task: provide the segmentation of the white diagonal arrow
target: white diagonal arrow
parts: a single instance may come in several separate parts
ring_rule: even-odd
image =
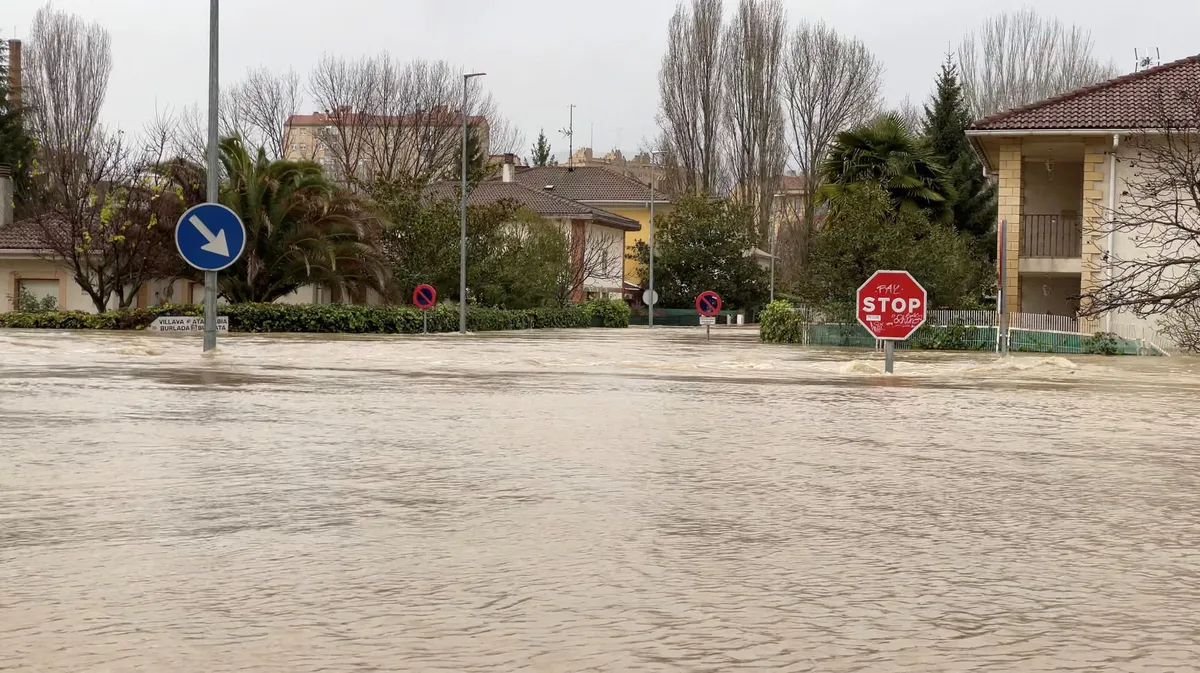
[[[208,242],[200,247],[201,249],[220,256],[229,257],[230,255],[226,239],[224,229],[220,230],[214,235],[200,219],[195,215],[189,216],[189,221],[205,238]]]

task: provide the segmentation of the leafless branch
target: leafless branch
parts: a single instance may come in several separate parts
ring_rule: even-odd
[[[820,167],[836,134],[845,129],[865,122],[879,111],[883,66],[860,40],[842,37],[832,28],[820,23],[800,22],[792,37],[784,67],[783,97],[790,123],[789,138],[792,159],[807,185],[803,216],[796,230],[781,236],[780,252],[793,270],[806,262],[809,239],[816,224],[816,194],[820,178]]]
[[[310,75],[308,91],[318,107],[323,109],[328,118],[328,125],[317,130],[318,139],[327,155],[329,164],[338,178],[349,181],[364,177],[361,170],[366,156],[371,128],[370,118],[378,109],[378,63],[377,59],[363,58],[353,60],[325,54],[321,58]]]
[[[1054,96],[1060,93],[1113,77],[1118,73],[1112,60],[1104,64],[1094,56],[1091,32],[1075,25],[1067,26],[1057,18],[1041,16],[1032,8],[992,16],[979,29],[968,34],[960,43],[958,54],[964,92],[971,109],[976,118]]]
[[[1162,127],[1141,133],[1126,143],[1135,153],[1128,165],[1115,210],[1104,209],[1108,222],[1100,233],[1115,242],[1114,248],[1101,258],[1101,269],[1092,269],[1104,277],[1098,288],[1085,296],[1081,304],[1081,314],[1090,315],[1111,311],[1126,311],[1142,316],[1162,314],[1185,309],[1200,301],[1200,137],[1196,130],[1200,123],[1200,99],[1194,91],[1182,89],[1174,91],[1159,91],[1157,108]]]
[[[245,78],[227,89],[229,97],[226,101],[236,114],[235,120],[237,127],[247,144],[252,147],[262,147],[271,159],[289,157],[290,151],[287,124],[289,118],[299,112],[303,92],[299,75],[291,69],[281,73],[275,73],[264,67],[249,69]]]
[[[583,235],[579,237],[573,231],[570,243],[572,260],[570,277],[566,287],[566,298],[578,298],[590,287],[620,287],[623,278],[624,238],[622,234],[594,225],[585,227]]]
[[[670,153],[679,168],[677,175],[683,182],[677,186],[677,191],[715,192],[721,187],[720,138],[723,126],[721,104],[723,86],[721,48],[722,0],[692,0],[690,9],[681,1],[669,23],[667,52],[663,58],[659,74],[660,102],[659,124],[662,129],[665,143],[662,147]]]
[[[758,241],[763,248],[769,246],[772,206],[775,190],[786,159],[786,148],[783,112],[778,96],[782,75],[785,16],[780,0],[741,0],[732,22],[725,30],[723,40],[724,84],[729,153],[735,196],[753,207]]]

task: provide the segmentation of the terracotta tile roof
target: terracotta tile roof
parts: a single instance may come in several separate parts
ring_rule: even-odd
[[[565,166],[543,166],[539,167],[517,167],[515,173],[515,181],[540,190],[551,184],[555,194],[576,201],[605,203],[630,201],[649,203],[649,187],[633,178],[598,166],[577,166],[570,169]],[[656,191],[656,202],[665,202],[666,198]]]
[[[1087,130],[1150,129],[1161,127],[1164,116],[1175,125],[1200,126],[1200,56],[1191,56],[1177,61],[1078,89],[1041,101],[988,116],[973,123],[970,130],[1040,130],[1083,129]]]
[[[5,227],[0,227],[0,251],[10,250],[35,251],[40,251],[45,249],[40,227],[31,221],[21,221]]]
[[[554,218],[587,219],[628,231],[638,231],[642,227],[637,221],[572,200],[546,190],[536,188],[517,182],[487,181],[477,184],[468,197],[468,205],[483,205],[508,200],[518,203],[543,217]],[[426,198],[437,199],[457,199],[459,183],[455,182],[438,182],[428,186],[425,191]]]

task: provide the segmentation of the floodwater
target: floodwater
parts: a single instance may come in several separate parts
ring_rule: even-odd
[[[1199,361],[1180,358],[1086,358],[900,353],[895,376],[882,376],[877,354],[760,345],[751,330],[715,329],[711,344],[694,328],[391,337],[231,336],[215,356],[201,356],[198,336],[0,332],[0,670],[49,672],[404,671],[1180,671],[1200,669],[1200,534]]]

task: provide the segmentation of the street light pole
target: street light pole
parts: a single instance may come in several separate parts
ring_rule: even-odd
[[[653,318],[654,312],[654,307],[657,303],[654,293],[654,237],[655,201],[654,186],[656,175],[654,159],[655,155],[664,153],[664,151],[652,151],[650,153],[650,197],[649,230],[648,234],[649,246],[648,281],[650,297],[653,301],[648,305],[648,328],[652,328],[654,324]]]
[[[461,112],[462,120],[461,210],[460,231],[460,260],[459,329],[460,333],[465,335],[467,331],[467,199],[467,164],[468,160],[467,151],[468,115],[467,111],[468,99],[468,85],[471,78],[483,76],[487,73],[478,72],[463,74],[463,99]]]
[[[208,131],[206,200],[211,203],[219,203],[218,143],[218,104],[219,98],[218,75],[218,55],[219,17],[218,0],[210,0],[209,78],[208,105]],[[205,271],[203,351],[207,352],[216,348],[217,319],[216,310],[218,287],[216,271]]]

